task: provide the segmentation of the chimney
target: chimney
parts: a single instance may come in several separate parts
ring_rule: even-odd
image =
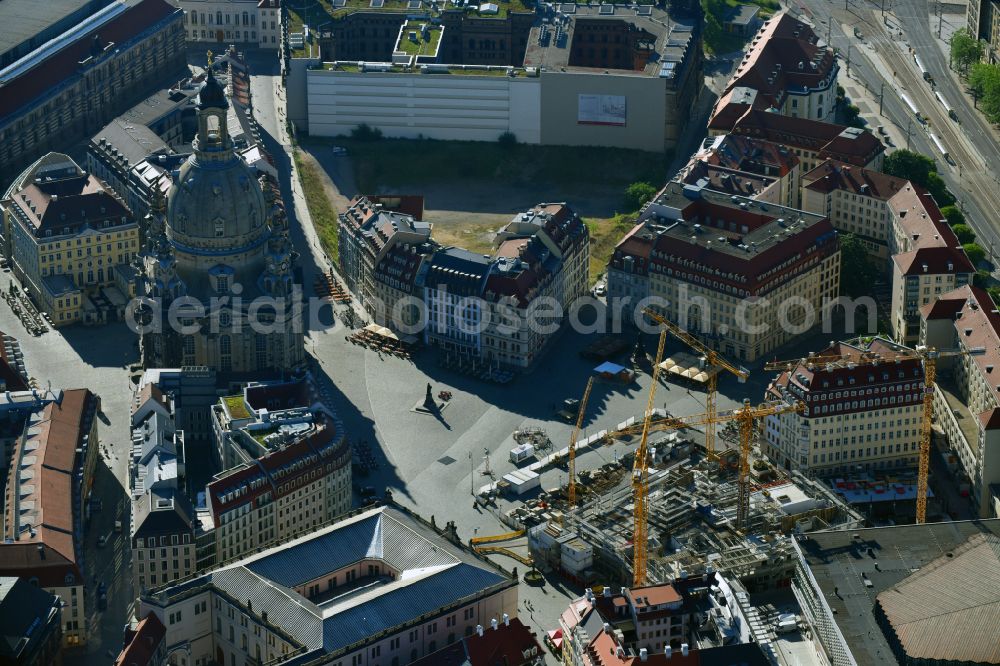
[[[45,548],[44,544],[39,544],[37,547],[40,559],[45,560],[46,558]]]
[[[647,648],[641,648],[639,652],[640,661],[645,663],[648,659],[648,653]]]
[[[477,624],[476,628],[476,632],[478,636],[482,637],[484,634],[484,629],[482,625],[481,624]]]
[[[509,614],[505,613],[503,613],[502,618],[503,622],[506,627],[510,627],[510,618]]]
[[[585,597],[588,601],[592,601],[594,600],[594,596],[592,588],[586,588],[585,591]]]
[[[498,626],[498,622],[496,618],[492,618],[491,621],[491,627],[493,630],[497,630]]]
[[[603,588],[603,596],[607,598],[611,597],[611,593],[610,586],[605,585]]]
[[[664,655],[666,659],[670,659],[672,656],[672,647],[668,644],[667,644],[664,649]]]
[[[681,647],[682,653],[683,656],[687,657],[689,654],[689,646],[687,643],[683,643]]]

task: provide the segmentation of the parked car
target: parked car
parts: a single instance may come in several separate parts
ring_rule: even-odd
[[[108,535],[100,535],[97,541],[97,546],[99,547],[103,547],[107,544],[108,540]]]
[[[336,156],[345,156],[348,154],[347,149],[339,146],[334,146],[332,149],[332,153]]]
[[[594,296],[602,297],[606,295],[606,286],[602,283],[595,286],[594,291]]]

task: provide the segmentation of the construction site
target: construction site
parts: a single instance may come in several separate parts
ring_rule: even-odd
[[[691,442],[675,434],[655,443],[649,478],[648,511],[647,582],[656,583],[715,570],[740,580],[749,593],[787,587],[794,573],[794,559],[789,534],[834,528],[851,529],[861,525],[864,519],[827,488],[797,473],[788,478],[776,478],[770,465],[756,464],[750,499],[749,527],[739,530],[737,520],[739,497],[737,473],[728,465],[704,458],[694,463],[689,459],[678,461],[672,451],[691,449]],[[571,511],[554,508],[564,503],[550,496],[548,508],[525,506],[511,513],[527,527],[528,547],[537,568],[558,573],[580,584],[628,580],[634,578],[633,523],[635,504],[631,485],[624,483],[604,493],[588,495],[589,499]]]

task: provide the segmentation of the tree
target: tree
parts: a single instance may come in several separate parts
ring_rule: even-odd
[[[959,224],[952,227],[961,244],[972,243],[976,240],[976,235],[972,228],[964,224]]]
[[[965,224],[965,216],[955,205],[948,205],[941,208],[941,213],[943,214],[949,225],[953,226]]]
[[[649,201],[656,195],[657,191],[654,186],[646,182],[635,182],[627,187],[625,193],[625,209],[630,212],[639,210],[645,203]]]
[[[932,195],[939,206],[947,206],[952,205],[956,202],[956,198],[952,194],[943,180],[936,171],[932,171],[928,176],[927,182],[925,186]]]
[[[972,66],[968,79],[970,87],[976,99],[981,101],[981,111],[993,122],[1000,122],[1000,66],[984,63],[977,63]]]
[[[508,130],[498,136],[498,144],[505,149],[513,149],[518,143],[516,135]]]
[[[973,277],[973,286],[986,289],[992,281],[992,275],[988,270],[979,269]]]
[[[888,174],[909,180],[916,184],[925,188],[933,195],[939,206],[949,206],[955,203],[955,198],[950,192],[944,182],[936,172],[934,160],[924,155],[908,150],[900,149],[885,158],[883,165],[883,171]]]
[[[952,64],[960,70],[963,74],[967,73],[970,66],[978,62],[982,59],[984,51],[983,44],[972,36],[967,28],[962,28],[954,33],[951,39],[950,46],[950,52]]]
[[[885,157],[883,164],[883,171],[887,174],[906,179],[926,188],[929,175],[934,169],[936,164],[931,158],[907,149],[900,149]]]
[[[967,243],[962,246],[966,254],[974,266],[978,267],[981,262],[986,258],[986,251],[979,245],[975,243]]]
[[[870,257],[866,248],[860,238],[856,234],[847,233],[839,235],[841,256],[841,277],[840,294],[855,298],[866,294],[870,294],[872,286],[879,276],[879,272]]]
[[[986,291],[997,305],[1000,305],[1000,287],[993,286],[995,287],[987,287]]]

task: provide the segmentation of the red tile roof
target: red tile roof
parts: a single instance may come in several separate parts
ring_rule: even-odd
[[[829,84],[830,75],[836,70],[836,59],[832,50],[818,45],[818,38],[810,26],[786,13],[781,13],[765,22],[753,39],[747,52],[727,86],[727,91],[737,87],[751,88],[771,99],[776,106],[782,105],[788,89],[821,88]]]
[[[714,127],[730,131],[734,134],[750,136],[816,153],[821,157],[831,157],[858,166],[869,166],[885,149],[884,145],[870,132],[815,120],[785,116],[773,112],[750,109],[731,127]]]
[[[972,273],[976,271],[964,251],[959,247],[940,247],[925,247],[912,251],[893,255],[893,261],[904,275]]]
[[[118,45],[124,44],[145,30],[173,14],[182,12],[164,0],[144,0],[103,25],[83,35],[79,39],[24,73],[3,87],[0,96],[0,119],[15,112],[29,102],[48,94],[61,83],[77,74],[80,68],[79,63],[89,57],[97,36],[101,49],[110,43]]]
[[[145,666],[156,663],[152,660],[160,644],[166,636],[166,628],[154,613],[150,612],[143,620],[139,622],[134,631],[130,631],[130,635],[125,646],[115,661],[115,666]]]

